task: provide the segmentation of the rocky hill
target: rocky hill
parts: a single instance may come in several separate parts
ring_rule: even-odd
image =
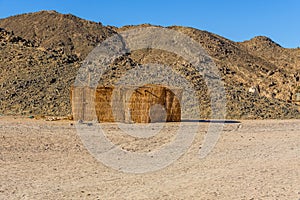
[[[1,29],[0,34],[0,113],[5,114],[19,115],[22,114],[37,114],[60,115],[64,115],[70,113],[69,92],[69,87],[74,81],[74,77],[80,66],[78,58],[74,55],[68,55],[52,50],[46,50],[43,48],[35,47],[33,42],[14,35],[13,33]]]
[[[41,12],[25,14],[15,16],[0,20],[0,27],[4,28],[9,31],[13,31],[15,35],[25,38],[33,42],[35,45],[45,49],[46,50],[50,49],[69,54],[75,54],[83,60],[87,55],[95,46],[114,33],[114,31],[104,26],[100,23],[93,22],[82,19],[70,14],[61,14],[54,11],[41,11]]]
[[[100,42],[115,33],[134,28],[137,26],[115,27],[106,27],[99,23],[84,20],[69,14],[65,15],[52,11],[43,11],[35,13],[24,14],[0,20],[0,110],[1,114],[66,115],[71,114],[69,87],[74,81],[78,70],[85,56]],[[300,86],[300,49],[287,49],[282,47],[266,37],[259,36],[244,42],[235,42],[209,32],[186,27],[173,26],[168,28],[182,32],[201,44],[217,65],[225,84],[227,93],[227,118],[237,119],[288,118],[300,118],[299,107],[293,102],[295,94]],[[163,51],[147,49],[134,52],[112,63],[110,72],[106,73],[106,83],[112,83],[128,70],[133,68],[139,64],[154,63],[166,64],[176,69],[198,88],[200,102],[203,107],[201,111],[201,118],[209,118],[209,97],[202,77],[194,77],[190,75],[193,70],[192,66],[182,59]],[[250,88],[254,88],[256,92],[249,92]]]

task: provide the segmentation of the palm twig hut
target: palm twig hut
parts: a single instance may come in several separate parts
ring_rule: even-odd
[[[179,122],[181,119],[181,109],[180,105],[182,90],[178,88],[170,88],[160,85],[146,85],[141,87],[129,86],[120,86],[116,87],[110,86],[98,86],[97,88],[83,87],[71,87],[71,95],[72,111],[74,120],[78,120],[89,121],[96,120],[100,122],[131,122],[140,123],[161,122],[165,121],[170,122]]]

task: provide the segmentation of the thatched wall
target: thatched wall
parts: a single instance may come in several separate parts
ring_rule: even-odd
[[[131,86],[123,86],[115,88],[116,87],[99,86],[95,89],[86,87],[71,87],[71,93],[73,117],[76,121],[80,119],[87,121],[96,119],[100,122],[128,122],[145,123],[165,121],[170,121],[177,122],[181,120],[181,110],[180,106],[181,94],[181,89],[172,88],[172,90],[163,86],[157,85],[146,85],[138,88]],[[88,102],[93,101],[95,102]]]
[[[95,89],[88,87],[71,87],[71,99],[73,118],[75,121],[80,120],[91,121],[97,119],[97,117],[94,107],[95,109]]]

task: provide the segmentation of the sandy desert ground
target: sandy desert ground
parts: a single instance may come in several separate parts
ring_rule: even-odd
[[[0,199],[219,199],[273,199],[281,199],[296,200],[300,199],[300,120],[289,120],[241,121],[241,123],[226,123],[223,131],[216,146],[206,158],[200,160],[197,154],[206,133],[208,122],[187,122],[191,123],[198,123],[201,127],[192,145],[185,154],[169,166],[159,171],[142,174],[133,174],[117,171],[100,163],[84,147],[77,133],[72,121],[47,121],[16,117],[0,117]],[[109,138],[125,148],[133,150],[145,151],[172,140],[172,129],[177,125],[173,123],[168,123],[165,128],[165,132],[147,141],[133,141],[120,134],[116,124],[106,124],[102,125],[110,132]]]

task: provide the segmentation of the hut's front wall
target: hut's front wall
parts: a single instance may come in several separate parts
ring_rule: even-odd
[[[130,108],[131,120],[135,122],[144,123],[157,122],[162,121],[166,121],[167,117],[166,116],[166,88],[164,87],[159,87],[155,86],[157,87],[141,87],[134,90],[132,94],[129,102],[125,102],[127,103],[126,107]],[[158,109],[152,111],[153,115],[150,115],[150,111],[151,107],[156,108]],[[160,106],[164,108],[164,110],[160,109],[159,110],[157,105],[162,105]]]

